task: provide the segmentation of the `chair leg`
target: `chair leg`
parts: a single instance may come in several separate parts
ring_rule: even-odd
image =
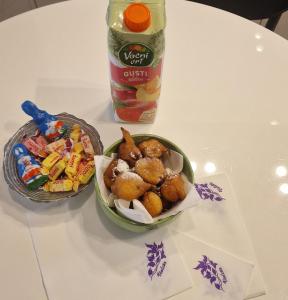
[[[265,27],[270,30],[273,31],[274,31],[280,19],[282,14],[280,13],[278,14],[273,16],[269,18],[267,22]]]

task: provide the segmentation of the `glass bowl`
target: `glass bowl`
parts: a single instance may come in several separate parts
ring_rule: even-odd
[[[33,191],[29,191],[18,175],[16,164],[16,161],[12,152],[13,146],[18,143],[21,143],[24,135],[30,136],[34,135],[37,129],[36,125],[33,120],[31,120],[21,127],[10,139],[4,147],[4,156],[3,165],[4,177],[10,189],[16,192],[22,196],[33,201],[42,202],[52,202],[62,200],[76,196],[86,189],[92,181],[91,179],[88,184],[79,186],[79,190],[76,192],[72,191],[68,192],[55,192],[57,193],[46,192],[40,189]],[[67,113],[62,113],[57,116],[59,120],[63,121],[68,128],[67,132],[64,137],[69,136],[72,126],[77,123],[89,136],[95,152],[95,154],[100,155],[103,153],[103,146],[99,134],[95,128],[85,122],[85,121]]]

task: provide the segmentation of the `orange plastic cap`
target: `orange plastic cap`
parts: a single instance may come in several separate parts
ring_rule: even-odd
[[[143,4],[139,3],[135,3],[129,5],[124,12],[124,20],[125,24],[128,28],[129,29],[134,32],[141,32],[145,30],[150,26],[151,20],[151,16],[149,8]]]

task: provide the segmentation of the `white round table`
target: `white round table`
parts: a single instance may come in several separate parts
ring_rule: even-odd
[[[187,153],[196,167],[195,178],[215,172],[225,172],[233,186],[258,258],[259,264],[269,293],[260,299],[288,299],[287,277],[288,229],[288,178],[286,173],[288,166],[287,112],[288,108],[287,96],[288,44],[283,38],[251,22],[220,10],[189,2],[169,0],[167,4],[167,36],[163,83],[160,107],[155,123],[150,125],[126,125],[133,133],[149,132],[165,136],[174,141]],[[105,13],[107,1],[86,0],[65,2],[32,11],[0,23],[0,95],[1,103],[0,118],[2,147],[9,138],[29,118],[19,109],[23,99],[32,99],[41,107],[54,114],[65,111],[77,115],[96,127],[101,136],[104,146],[108,146],[120,135],[119,125],[113,121],[110,102],[109,73],[107,55]],[[24,201],[15,202],[4,181],[2,171],[1,176],[0,216],[0,275],[1,299],[47,299],[41,280],[41,271],[33,247],[33,240],[25,214],[29,211],[37,211],[37,205],[30,206]],[[1,165],[3,158],[3,148],[1,154]]]

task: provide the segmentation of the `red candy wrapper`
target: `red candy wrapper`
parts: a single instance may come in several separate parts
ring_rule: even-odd
[[[48,155],[47,154],[32,138],[28,138],[24,139],[23,143],[26,147],[30,153],[31,153],[37,157],[41,157],[44,158]]]
[[[36,137],[35,138],[35,142],[43,149],[41,150],[45,150],[45,149],[48,144],[47,140],[41,135],[40,135]]]
[[[95,153],[94,152],[93,146],[89,137],[87,134],[81,136],[81,140],[84,150],[84,151],[88,156],[93,157]]]

